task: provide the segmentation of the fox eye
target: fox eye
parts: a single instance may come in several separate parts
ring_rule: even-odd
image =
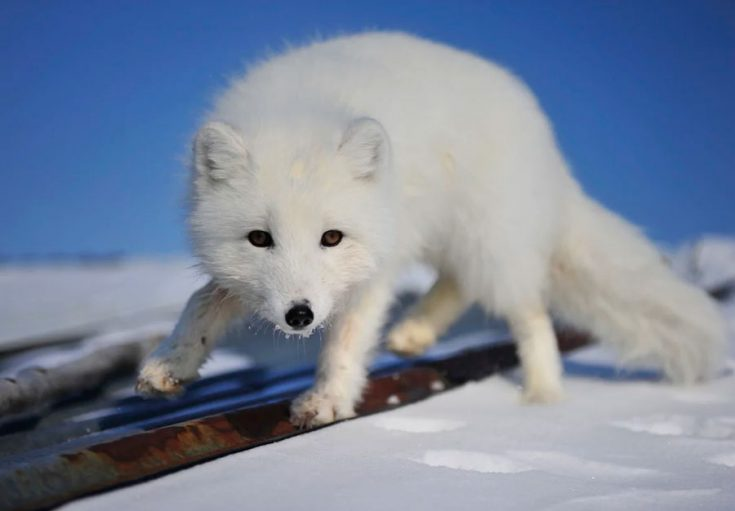
[[[329,230],[324,232],[321,238],[321,245],[324,247],[333,247],[339,244],[343,237],[343,233],[338,230]]]
[[[274,245],[273,240],[269,232],[264,231],[260,230],[252,230],[247,236],[247,237],[251,244],[257,247],[264,248],[272,247]]]

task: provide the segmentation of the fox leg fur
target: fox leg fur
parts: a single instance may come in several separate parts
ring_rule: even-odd
[[[217,340],[221,336],[232,321],[244,312],[240,300],[211,281],[191,296],[174,330],[144,361],[140,370],[136,388],[139,393],[150,396],[161,395],[177,395],[183,391],[183,384],[197,378],[199,369],[213,348]]]

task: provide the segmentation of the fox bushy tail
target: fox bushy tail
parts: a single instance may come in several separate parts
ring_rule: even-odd
[[[634,227],[593,201],[580,195],[568,204],[564,233],[554,255],[551,274],[550,299],[552,311],[563,321],[592,334],[597,340],[614,345],[618,350],[623,362],[642,361],[653,364],[662,369],[668,378],[677,383],[691,383],[714,375],[724,360],[725,336],[724,322],[715,304],[704,291],[679,279],[668,266],[664,259]]]

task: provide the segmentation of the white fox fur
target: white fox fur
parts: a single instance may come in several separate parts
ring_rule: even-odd
[[[714,305],[702,291],[677,279],[654,248],[630,225],[586,196],[572,177],[557,146],[551,126],[527,87],[503,68],[467,53],[401,33],[366,33],[313,44],[267,60],[238,80],[221,96],[195,139],[191,188],[190,228],[196,254],[213,281],[191,298],[174,333],[149,358],[141,370],[139,389],[145,393],[172,393],[194,377],[219,334],[234,317],[258,313],[286,332],[308,335],[321,324],[329,326],[314,388],[293,402],[292,421],[302,425],[316,425],[351,416],[363,390],[370,353],[375,348],[391,300],[393,280],[409,264],[421,260],[436,266],[440,276],[432,290],[386,338],[394,351],[412,354],[425,350],[473,302],[506,319],[517,342],[524,373],[524,396],[531,401],[549,401],[561,397],[561,366],[549,312],[619,348],[624,360],[643,359],[657,363],[673,381],[690,383],[708,376],[716,369],[724,342],[724,326]],[[283,318],[292,305],[308,299],[314,318],[306,330],[294,331]],[[253,230],[271,233],[272,247],[257,247],[247,238]],[[345,237],[334,247],[320,245],[322,232],[339,229]]]

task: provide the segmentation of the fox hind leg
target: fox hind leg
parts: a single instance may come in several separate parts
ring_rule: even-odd
[[[456,280],[449,275],[440,275],[438,279],[428,293],[422,297],[401,322],[394,326],[387,335],[387,347],[392,351],[400,355],[409,356],[419,355],[434,344],[439,336],[466,310],[466,303],[462,296]]]
[[[563,397],[562,382],[562,366],[555,333],[550,316],[543,307],[521,309],[506,316],[512,334],[515,340],[523,372],[523,400],[528,403],[545,403],[557,401]]]

